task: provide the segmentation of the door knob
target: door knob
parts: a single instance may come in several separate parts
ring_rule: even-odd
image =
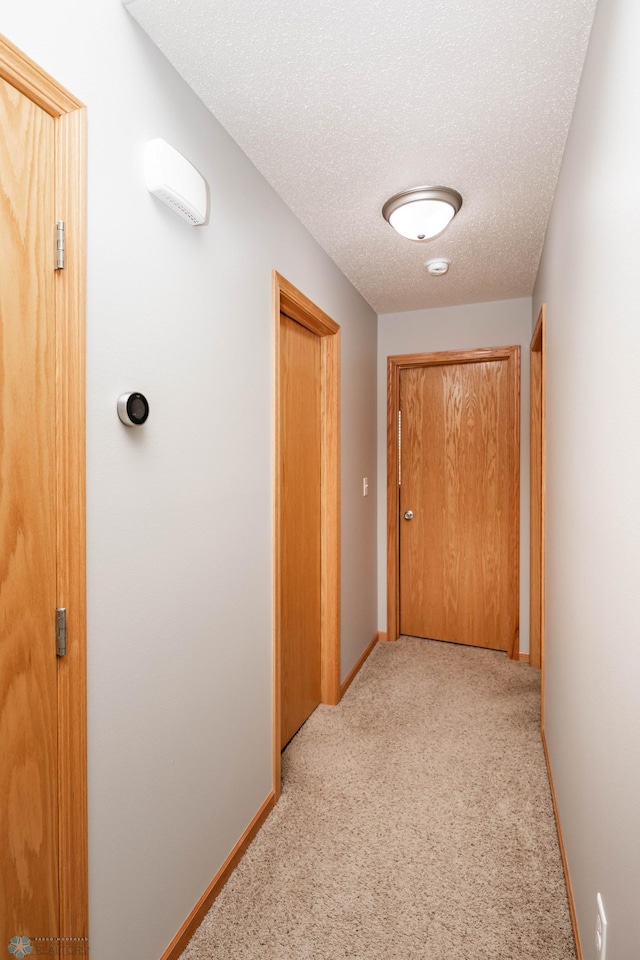
[[[409,520],[413,519],[413,511],[411,510],[407,510],[404,514],[404,518],[405,520]]]

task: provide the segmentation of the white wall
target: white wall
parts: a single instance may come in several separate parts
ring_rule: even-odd
[[[640,249],[640,57],[640,6],[636,0],[609,0],[599,2],[534,294],[534,317],[541,302],[547,302],[547,493],[546,730],[585,960],[595,960],[596,892],[602,892],[609,925],[607,960],[631,960],[639,955],[640,943],[640,521],[640,285],[637,272]]]
[[[88,595],[90,922],[93,960],[114,960],[128,943],[137,958],[151,960],[159,956],[271,789],[272,483],[273,362],[271,269],[278,269],[342,325],[343,677],[376,631],[376,497],[361,498],[361,476],[375,473],[376,316],[116,0],[32,0],[4,4],[1,31],[88,104]],[[210,225],[193,229],[148,195],[142,183],[141,156],[146,140],[162,135],[194,162],[210,183],[212,212]],[[126,389],[140,389],[150,397],[151,415],[143,430],[128,430],[116,419],[115,400]]]
[[[520,648],[523,653],[529,651],[529,345],[531,337],[531,299],[518,299],[381,315],[378,324],[378,629],[386,632],[387,613],[386,608],[386,503],[387,357],[392,355],[503,346],[520,344],[522,348],[521,391],[521,524],[520,617]]]

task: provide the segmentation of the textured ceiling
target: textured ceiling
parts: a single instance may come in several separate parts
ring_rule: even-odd
[[[272,0],[131,0],[128,9],[364,297],[379,313],[524,296],[531,293],[597,0]],[[454,186],[465,198],[461,212],[442,236],[426,243],[415,243],[397,236],[380,215],[383,202],[400,189],[425,184]],[[450,257],[453,265],[447,277],[430,278],[423,263],[436,256]]]

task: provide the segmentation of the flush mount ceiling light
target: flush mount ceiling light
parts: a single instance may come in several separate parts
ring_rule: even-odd
[[[436,187],[423,186],[410,189],[397,194],[387,200],[382,209],[383,216],[398,233],[408,239],[420,242],[428,240],[442,233],[462,206],[462,197],[458,192],[450,188],[440,186]]]

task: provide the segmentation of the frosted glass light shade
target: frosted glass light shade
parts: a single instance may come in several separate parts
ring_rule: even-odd
[[[396,195],[386,202],[383,208],[383,216],[398,233],[408,239],[421,242],[439,235],[447,227],[462,205],[462,197],[456,191],[442,187],[420,187]]]
[[[455,210],[449,203],[436,200],[415,200],[399,207],[390,214],[389,221],[395,230],[407,239],[416,240],[422,240],[432,238],[444,230],[455,214]]]

